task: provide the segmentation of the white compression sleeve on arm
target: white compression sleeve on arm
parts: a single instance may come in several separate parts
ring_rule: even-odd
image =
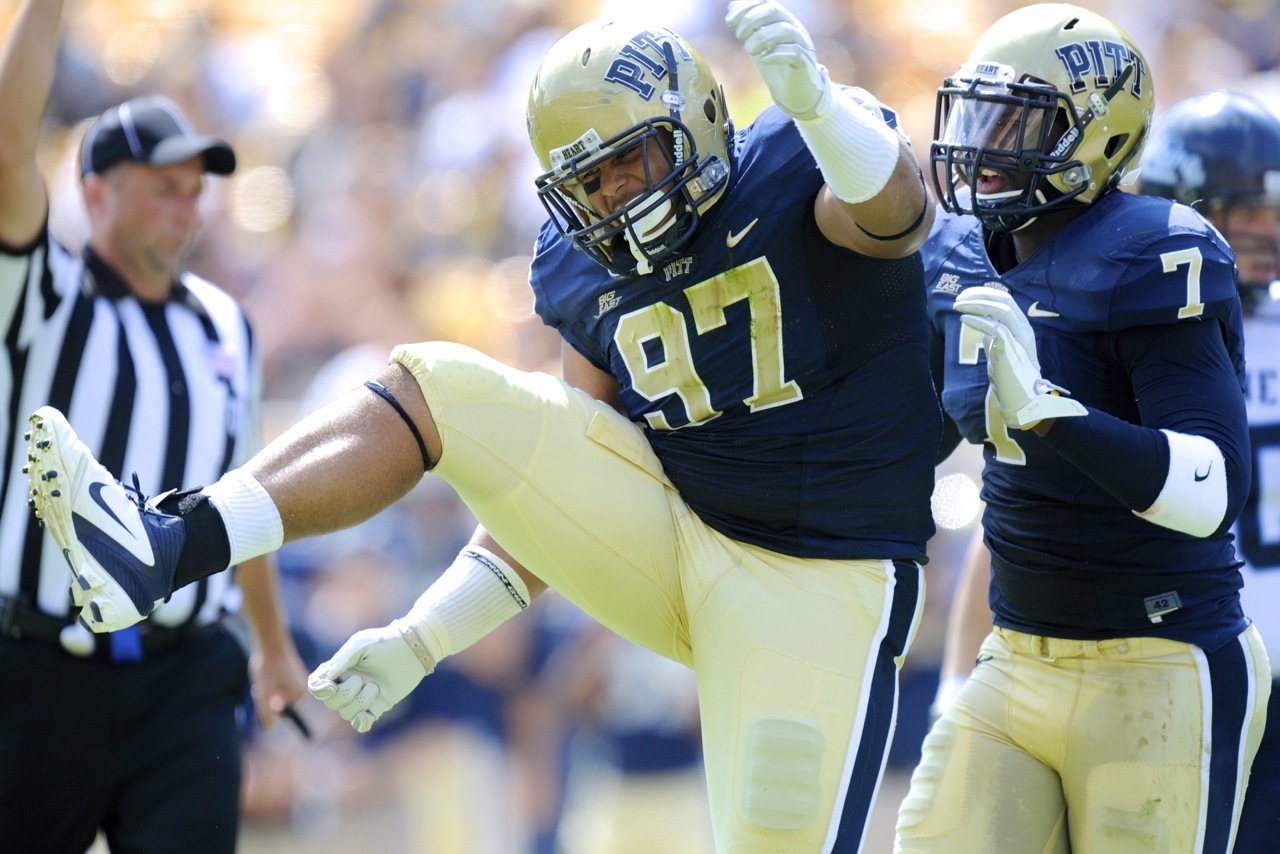
[[[234,469],[203,490],[222,518],[228,537],[231,557],[230,565],[235,565],[247,559],[276,550],[283,544],[283,526],[278,510],[267,492],[251,475],[239,469]]]
[[[1212,440],[1203,437],[1162,430],[1169,443],[1170,461],[1166,481],[1155,501],[1149,508],[1136,514],[1152,523],[1198,537],[1210,536],[1220,525],[1226,513],[1228,497],[1225,461],[1220,449]]]
[[[796,124],[832,192],[844,202],[853,204],[868,201],[886,186],[898,163],[900,135],[884,122],[874,103],[862,105],[847,89],[835,88],[828,103],[819,107],[819,115],[812,119],[795,119]]]
[[[528,607],[530,595],[524,582],[504,560],[482,548],[468,545],[445,571],[421,596],[407,614],[395,622],[403,635],[408,628],[414,632],[435,662],[464,649]],[[422,657],[411,639],[407,639],[411,647]]]

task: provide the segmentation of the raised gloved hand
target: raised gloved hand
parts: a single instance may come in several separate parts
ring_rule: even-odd
[[[1042,420],[1087,415],[1087,410],[1081,403],[1060,395],[1070,393],[1043,378],[1037,354],[1034,333],[1028,320],[1009,294],[997,289],[983,286],[965,289],[955,300],[955,309],[963,315],[961,322],[983,333],[990,381],[1006,425],[1019,429],[1029,429]]]
[[[359,732],[366,733],[380,717],[407,696],[435,667],[435,663],[418,638],[405,634],[416,630],[403,618],[384,627],[359,631],[348,639],[331,659],[318,666],[308,679],[308,690],[329,708],[335,710]]]
[[[813,42],[804,26],[789,12],[773,0],[735,0],[729,4],[726,22],[751,56],[775,102],[784,112],[797,119],[810,120],[823,116],[829,110],[832,98],[832,88],[827,69],[818,63]]]

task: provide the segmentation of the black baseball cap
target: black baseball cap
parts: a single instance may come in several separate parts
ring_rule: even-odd
[[[128,161],[157,166],[173,165],[198,155],[203,157],[206,172],[222,175],[233,173],[236,163],[235,154],[227,142],[216,137],[198,134],[176,104],[162,96],[143,96],[126,101],[105,111],[94,122],[86,133],[82,147],[82,175],[100,173],[121,162]]]

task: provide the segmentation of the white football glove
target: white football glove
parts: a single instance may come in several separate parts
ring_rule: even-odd
[[[415,631],[402,619],[384,627],[359,631],[348,639],[331,659],[318,666],[308,679],[308,689],[329,708],[335,710],[360,733],[366,733],[380,717],[412,692],[425,676],[434,671],[435,663],[419,643],[416,652],[411,637],[406,637],[405,631]]]
[[[773,0],[734,0],[728,7],[726,22],[746,48],[777,105],[795,119],[812,120],[829,112],[832,97],[832,87],[827,69],[818,63],[814,45],[806,29],[793,15]]]
[[[1041,368],[1038,358],[1035,335],[1032,327],[1029,321],[1008,292],[988,286],[966,288],[955,300],[956,310],[963,314],[981,315],[1003,323],[1026,352],[1035,370],[1040,373]]]
[[[1042,420],[1087,415],[1087,409],[1079,402],[1060,396],[1068,391],[1043,378],[1037,354],[1034,333],[1028,320],[1009,294],[1000,290],[983,286],[965,289],[955,300],[955,309],[964,315],[960,321],[984,334],[989,379],[1006,424],[1017,429],[1029,429]]]

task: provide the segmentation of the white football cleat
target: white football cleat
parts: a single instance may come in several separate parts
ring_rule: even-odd
[[[126,488],[95,459],[59,411],[48,406],[39,408],[30,418],[27,472],[32,506],[59,546],[73,576],[72,599],[81,608],[80,621],[95,632],[109,632],[130,626],[145,618],[171,594],[178,556],[186,535],[182,518],[160,512],[135,488]]]

